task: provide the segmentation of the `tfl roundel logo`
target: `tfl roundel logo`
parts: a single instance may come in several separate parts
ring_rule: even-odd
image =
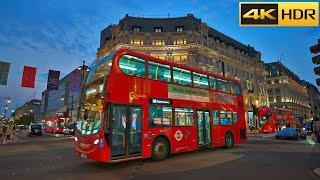
[[[177,141],[181,141],[183,137],[183,133],[179,130],[177,130],[174,135],[174,136]]]

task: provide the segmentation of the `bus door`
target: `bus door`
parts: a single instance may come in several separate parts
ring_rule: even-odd
[[[141,145],[142,139],[141,132],[142,128],[141,124],[142,120],[142,110],[141,106],[117,105],[111,105],[109,116],[110,120],[110,140],[111,158],[115,159],[118,158],[122,158],[134,156],[141,155]]]
[[[202,148],[211,147],[211,130],[210,119],[210,115],[209,111],[203,110],[198,110],[197,113],[197,117],[198,135],[198,142],[199,148]]]

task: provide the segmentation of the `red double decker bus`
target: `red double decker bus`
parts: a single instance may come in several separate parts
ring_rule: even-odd
[[[46,133],[55,133],[59,134],[63,133],[64,125],[65,121],[64,118],[58,117],[53,117],[49,118],[45,118],[45,128],[44,128]]]
[[[258,119],[259,125],[259,132],[262,133],[273,133],[282,128],[284,128],[287,126],[292,127],[296,127],[294,122],[294,118],[291,110],[283,108],[278,108],[264,107],[259,109]]]
[[[75,137],[76,153],[82,157],[103,162],[115,162],[133,159],[148,158],[152,157],[155,161],[167,158],[170,154],[198,150],[204,148],[220,147],[224,146],[230,149],[234,145],[246,141],[246,132],[244,104],[240,86],[238,81],[159,59],[127,50],[119,50],[101,59],[91,66],[85,84],[80,116],[77,122],[77,133]]]

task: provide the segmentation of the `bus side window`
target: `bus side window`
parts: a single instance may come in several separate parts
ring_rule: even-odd
[[[158,80],[166,82],[171,82],[171,73],[170,66],[168,65],[158,63],[150,61],[148,63],[148,73],[149,79],[154,80]]]
[[[209,78],[210,88],[212,90],[216,90],[216,79],[215,78],[210,76]]]
[[[233,119],[232,119],[234,124],[236,124],[238,121],[238,113],[237,112],[233,112]]]
[[[136,57],[129,55],[124,55],[120,58],[119,62],[119,66],[121,70],[124,74],[140,77],[145,77],[146,73],[145,66],[145,60],[141,58]]]
[[[172,124],[172,107],[167,106],[151,105],[149,107],[149,127],[166,126],[171,126]]]
[[[208,89],[209,85],[208,83],[208,79],[207,75],[196,73],[194,71],[193,75],[193,79],[194,87],[198,87]]]
[[[219,110],[212,110],[213,125],[220,125]]]
[[[193,126],[194,122],[193,116],[194,117],[193,109],[187,108],[174,108],[175,116],[175,125],[178,126]]]
[[[221,79],[217,79],[217,90],[224,92],[230,93],[229,82]]]
[[[241,94],[241,90],[239,86],[235,83],[230,83],[230,87],[231,93],[239,95]]]
[[[220,121],[221,125],[232,125],[232,116],[230,111],[221,110],[220,113]]]
[[[178,68],[174,67],[173,68],[173,79],[174,83],[175,83],[183,85],[191,86],[192,85],[191,76],[191,72],[188,70]]]

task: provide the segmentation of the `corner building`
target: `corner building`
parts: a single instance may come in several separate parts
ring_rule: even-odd
[[[149,18],[135,17],[127,15],[119,21],[119,24],[109,26],[101,31],[100,46],[97,53],[97,60],[116,50],[124,48],[156,57],[165,60],[190,66],[199,69],[237,79],[241,82],[246,106],[246,117],[248,120],[248,113],[253,111],[252,105],[258,106],[268,106],[268,99],[266,89],[266,77],[267,73],[261,58],[261,53],[257,51],[249,45],[245,45],[210,27],[192,14],[183,17],[167,18]]]
[[[267,80],[267,85],[269,97],[269,102],[271,107],[278,107],[280,108],[285,107],[291,110],[294,116],[296,122],[302,123],[306,119],[311,118],[311,108],[309,104],[308,95],[307,89],[299,77],[284,65],[278,61],[276,62],[266,63],[266,67],[269,73]]]

